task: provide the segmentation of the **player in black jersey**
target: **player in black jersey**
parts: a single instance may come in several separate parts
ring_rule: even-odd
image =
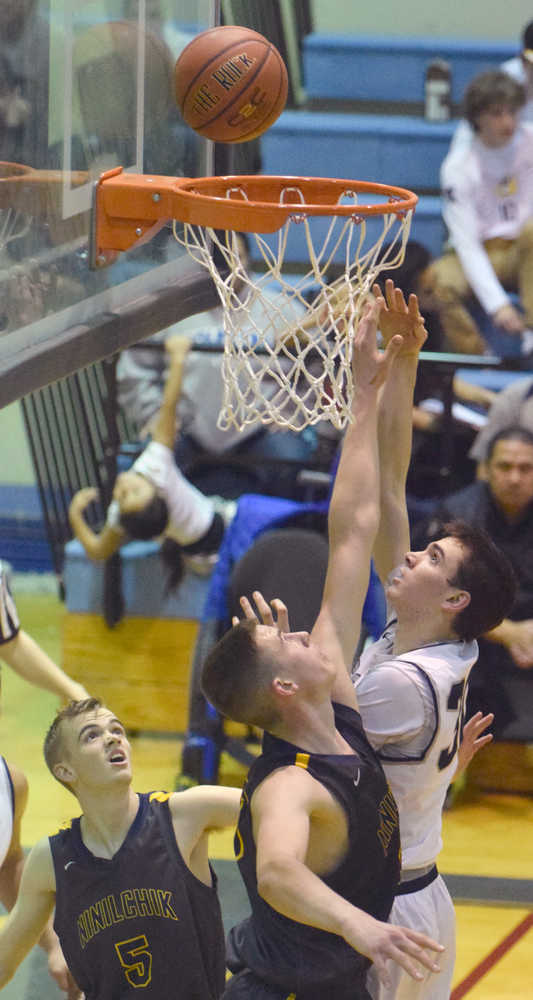
[[[283,607],[275,623],[259,595],[254,595],[265,624],[258,624],[246,599],[241,602],[249,621],[235,624],[210,653],[203,668],[203,687],[208,698],[223,715],[265,729],[263,753],[252,768],[244,790],[235,848],[252,907],[252,916],[230,933],[229,965],[234,973],[224,997],[281,1000],[361,1000],[366,997],[365,973],[372,959],[383,981],[388,981],[387,960],[395,960],[416,979],[422,978],[418,962],[434,972],[439,970],[426,948],[438,952],[441,947],[424,935],[386,924],[399,874],[399,839],[397,810],[380,765],[364,735],[349,672],[358,637],[373,542],[378,526],[377,398],[379,389],[401,345],[401,336],[394,337],[383,355],[376,350],[376,331],[383,299],[367,306],[354,338],[354,378],[353,421],[346,434],[329,513],[330,555],[321,609],[311,633],[290,633]],[[398,316],[398,332],[421,320],[418,316]]]
[[[225,976],[224,936],[214,874],[207,859],[208,830],[234,824],[238,815],[239,791],[232,788],[201,786],[170,795],[161,792],[139,795],[133,791],[129,743],[121,722],[95,698],[71,704],[56,717],[45,740],[45,758],[54,776],[77,796],[84,814],[54,836],[39,841],[30,853],[22,878],[18,900],[0,935],[0,989],[9,979],[38,938],[55,904],[55,926],[68,966],[87,1000],[123,1000],[141,995],[160,1000],[216,1000],[223,992]]]

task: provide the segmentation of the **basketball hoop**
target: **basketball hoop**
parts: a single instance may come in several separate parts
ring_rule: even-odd
[[[398,267],[403,259],[417,196],[406,189],[374,183],[338,179],[259,176],[180,178],[123,173],[120,167],[103,174],[94,189],[90,258],[93,266],[105,265],[108,252],[124,250],[150,239],[169,218],[184,224],[181,232],[174,221],[174,234],[192,257],[209,271],[217,287],[224,314],[225,343],[222,372],[225,388],[219,426],[224,429],[262,423],[298,430],[327,418],[339,430],[350,420],[352,395],[351,361],[353,341],[346,334],[357,322],[364,302],[381,270]],[[309,264],[305,274],[292,279],[287,267],[290,243],[295,231],[302,238]],[[237,236],[240,231],[252,234],[263,273],[248,275]],[[212,257],[213,244],[218,248],[225,266],[219,269]],[[333,264],[339,272],[334,280],[329,280]]]

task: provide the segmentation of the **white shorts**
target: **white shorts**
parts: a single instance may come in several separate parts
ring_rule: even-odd
[[[449,1000],[455,961],[455,913],[450,895],[442,877],[438,877],[427,886],[416,892],[396,896],[388,922],[424,933],[446,947],[443,953],[431,953],[442,970],[434,974],[422,967],[425,978],[420,982],[411,978],[408,973],[395,963],[389,962],[389,973],[392,985],[386,988],[379,982],[373,966],[368,970],[367,987],[373,1000]]]

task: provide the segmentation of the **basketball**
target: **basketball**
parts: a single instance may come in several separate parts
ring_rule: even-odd
[[[211,140],[228,143],[236,143],[248,141],[260,135],[271,126],[283,110],[287,98],[288,80],[286,67],[278,51],[264,36],[253,30],[239,26],[222,26],[202,32],[187,45],[177,60],[175,68],[175,89],[176,99],[184,121],[199,134]]]

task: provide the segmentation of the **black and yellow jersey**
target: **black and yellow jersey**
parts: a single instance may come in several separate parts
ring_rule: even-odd
[[[341,937],[289,919],[270,907],[257,892],[255,843],[253,837],[250,804],[254,791],[268,775],[278,768],[293,765],[304,767],[340,802],[347,816],[349,842],[346,855],[336,869],[322,877],[326,885],[350,902],[380,920],[388,920],[400,872],[400,847],[397,809],[380,763],[365,736],[359,714],[346,706],[334,705],[336,727],[355,752],[348,755],[319,755],[305,753],[295,746],[268,734],[264,736],[262,754],[252,766],[243,790],[240,816],[235,838],[235,852],[251,905],[252,915],[231,931],[229,941],[229,965],[232,970],[249,969],[261,980],[299,998],[352,997],[367,996],[363,981],[370,961],[348,946]]]
[[[82,842],[79,818],[50,839],[57,889],[54,925],[70,970],[87,1000],[122,1000],[145,997],[160,1000],[215,1000],[223,993],[225,976],[224,935],[214,873],[212,888],[198,880],[185,864],[175,840],[167,793],[140,794],[138,813],[120,849],[111,860],[95,857]]]

